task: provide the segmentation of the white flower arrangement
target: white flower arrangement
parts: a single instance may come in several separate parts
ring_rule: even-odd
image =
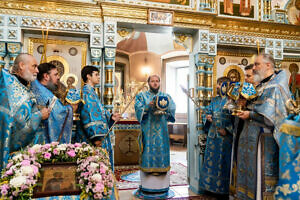
[[[55,141],[54,143],[42,145],[34,145],[31,147],[26,148],[26,150],[20,152],[10,159],[6,167],[2,170],[2,174],[0,184],[1,199],[14,199],[21,200],[30,199],[33,195],[33,190],[37,183],[40,176],[39,171],[43,163],[49,162],[53,163],[58,162],[77,162],[78,166],[76,172],[77,177],[81,191],[82,189],[81,199],[85,199],[89,198],[94,199],[100,199],[109,197],[112,193],[115,182],[114,176],[110,164],[107,152],[101,148],[95,148],[85,143],[65,144],[59,144]]]

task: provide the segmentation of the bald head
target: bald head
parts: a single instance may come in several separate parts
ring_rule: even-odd
[[[12,69],[12,73],[17,75],[30,82],[35,80],[37,76],[38,70],[37,66],[37,62],[35,58],[31,55],[26,53],[22,53],[18,55],[15,60]]]

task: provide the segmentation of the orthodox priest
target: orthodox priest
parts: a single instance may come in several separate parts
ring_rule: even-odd
[[[230,165],[232,140],[233,122],[233,117],[224,109],[224,105],[225,105],[228,99],[226,93],[226,89],[221,91],[221,85],[225,88],[229,85],[230,81],[229,77],[220,77],[217,81],[217,90],[218,96],[214,97],[209,106],[205,110],[207,120],[204,125],[205,129],[209,129],[207,137],[207,143],[204,156],[203,164],[200,175],[200,187],[205,190],[217,194],[228,195],[229,191],[230,171]]]
[[[47,119],[50,113],[49,108],[38,109],[34,95],[30,92],[30,83],[36,79],[38,71],[37,62],[33,56],[29,54],[21,53],[15,59],[11,74],[6,69],[2,69],[0,76],[0,135],[1,139],[0,144],[0,170],[5,166],[11,153],[20,150],[28,145],[33,141],[36,132],[42,119]]]
[[[34,143],[39,144],[55,142],[66,143],[70,143],[72,135],[73,113],[72,107],[69,105],[64,106],[60,101],[53,93],[57,88],[59,79],[58,71],[56,66],[50,63],[43,63],[38,66],[39,73],[37,75],[37,79],[31,85],[31,90],[35,95],[39,106],[48,107],[51,112],[49,117],[47,120],[43,120],[41,124],[37,135],[36,135]]]
[[[290,95],[286,73],[283,71],[275,72],[275,62],[272,56],[267,54],[259,54],[255,60],[253,69],[255,82],[259,83],[256,88],[258,95],[256,99],[249,105],[249,110],[239,112],[238,117],[244,120],[244,125],[238,141],[237,160],[237,185],[236,183],[237,198],[245,200],[252,199],[272,198],[278,179],[279,172],[278,163],[278,146],[273,136],[273,135],[277,133],[282,122],[287,116],[287,112],[285,107],[285,103],[290,97]]]
[[[140,189],[145,192],[150,191],[154,191],[163,193],[168,191],[169,187],[170,154],[169,137],[167,125],[167,122],[175,122],[175,111],[176,107],[170,95],[159,91],[160,87],[160,77],[156,75],[151,75],[148,79],[149,91],[139,93],[136,97],[135,102],[136,119],[141,123],[141,134],[139,137],[139,143],[141,155],[140,159],[141,181]],[[154,197],[148,197],[153,199]]]

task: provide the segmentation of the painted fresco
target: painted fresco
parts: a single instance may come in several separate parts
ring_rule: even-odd
[[[190,4],[191,0],[143,0],[145,1],[154,2],[161,3],[174,4],[179,5],[183,5],[190,6]]]
[[[286,6],[287,11],[288,19],[290,23],[296,25],[300,25],[300,0],[292,0],[288,2]]]
[[[252,18],[254,19],[256,15],[257,9],[257,0],[220,0],[219,3],[219,8],[220,8],[219,12],[221,15],[225,15],[239,17]]]

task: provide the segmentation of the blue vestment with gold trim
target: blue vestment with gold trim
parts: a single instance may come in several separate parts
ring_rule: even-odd
[[[85,142],[93,144],[94,141],[98,140],[102,140],[102,147],[108,152],[112,169],[114,172],[113,151],[111,141],[111,131],[107,136],[106,134],[114,122],[111,118],[111,114],[104,107],[101,103],[99,98],[93,87],[87,84],[85,84],[82,90],[82,102],[78,108],[78,112],[80,115],[80,121],[77,127],[77,131],[75,135],[74,142]],[[116,190],[114,187],[113,194],[107,199],[113,200],[117,198],[115,194]],[[103,137],[105,137],[103,141]]]
[[[145,91],[147,92],[142,92],[137,95],[135,101],[135,109],[137,120],[140,122],[142,131],[141,135],[139,137],[139,144],[141,156],[140,157],[140,167],[142,171],[147,172],[165,172],[169,171],[170,167],[170,154],[169,137],[167,125],[167,122],[175,122],[175,112],[176,108],[175,104],[172,99],[168,94],[161,92],[155,94],[149,91]],[[149,103],[153,100],[154,96],[163,96],[169,98],[169,105],[166,111],[165,110],[166,114],[160,115],[154,115],[154,109],[149,106]]]
[[[47,103],[54,101],[55,102],[48,119],[46,120],[42,120],[42,124],[41,122],[38,133],[35,138],[34,143],[37,144],[49,143],[58,141],[61,133],[62,136],[59,143],[70,143],[72,135],[73,115],[73,111],[71,105],[64,106],[56,96],[48,89],[44,86],[36,79],[31,85],[31,90],[34,94],[37,100],[37,103],[39,106],[46,107]]]
[[[85,103],[81,103],[78,109],[78,113],[80,114],[80,124],[77,130],[78,130],[75,136],[75,142],[82,142],[93,143],[93,141],[99,140],[105,137],[102,141],[102,148],[106,149],[109,154],[111,165],[113,170],[113,151],[111,143],[110,134],[106,136],[105,135],[108,131],[110,127],[113,123],[113,120],[111,120],[111,115],[104,107],[101,103],[100,100],[93,87],[87,84],[82,88],[82,98]]]
[[[279,71],[271,77],[268,81],[261,83],[257,86],[258,96],[249,106],[250,112],[250,118],[244,121],[244,125],[238,141],[237,160],[237,177],[236,186],[237,198],[245,200],[250,199],[267,199],[272,197],[278,180],[279,171],[278,150],[278,146],[273,136],[273,134],[277,133],[282,122],[287,116],[285,105],[286,100],[290,98],[286,73],[283,71]]]
[[[299,149],[300,143],[300,114],[296,115],[290,115],[283,123],[278,133],[276,133],[275,138],[279,145],[279,180],[275,192],[275,199],[281,200],[289,200],[300,199],[300,147]]]
[[[227,101],[226,97],[223,98],[219,96],[212,98],[210,105],[206,109],[206,115],[212,115],[212,123],[206,120],[205,125],[206,128],[209,128],[207,137],[207,141],[206,146],[202,168],[200,172],[200,180],[199,186],[203,189],[214,193],[223,194],[228,194],[229,192],[230,170],[232,141],[233,121],[232,117],[227,111],[223,109],[224,106]],[[220,128],[221,129],[225,129],[227,134],[223,136],[216,130]]]
[[[42,118],[41,112],[38,110],[35,97],[26,86],[19,82],[19,81],[15,76],[10,74],[6,69],[2,69],[0,75],[0,143],[0,169],[2,169],[6,164],[8,160],[11,153],[20,150],[30,144],[33,140]]]

